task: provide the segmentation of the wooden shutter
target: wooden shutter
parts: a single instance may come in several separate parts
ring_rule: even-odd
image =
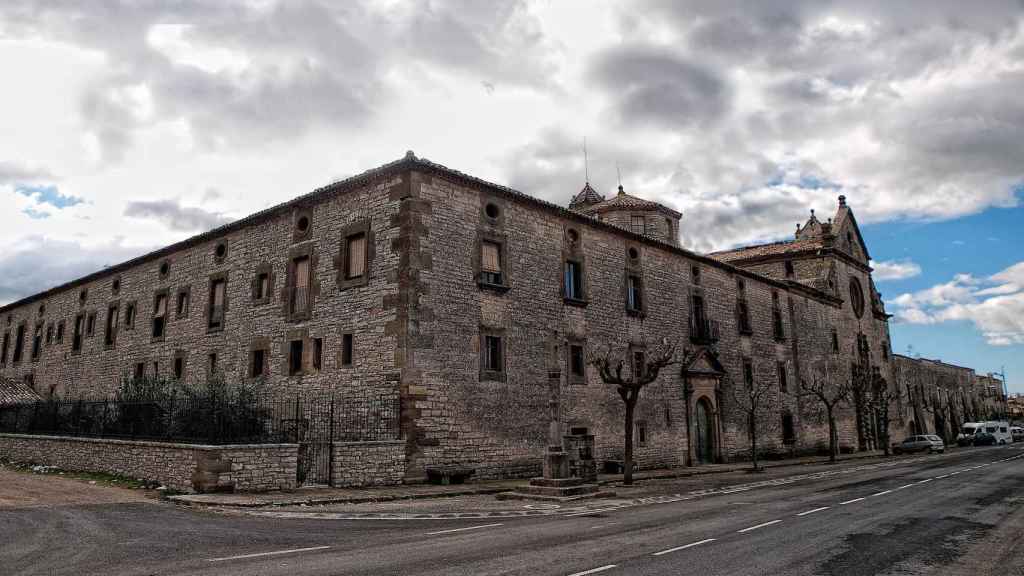
[[[213,303],[214,307],[219,308],[223,306],[224,300],[224,286],[225,286],[223,281],[218,281],[214,283],[213,290]]]
[[[307,288],[309,284],[309,258],[302,258],[295,261],[295,288]]]
[[[500,249],[497,244],[490,242],[484,242],[482,245],[482,270],[486,272],[501,273],[500,253]]]
[[[157,299],[156,310],[154,315],[157,317],[161,317],[165,316],[166,312],[166,308],[167,302],[166,296],[161,295]]]
[[[362,234],[351,237],[348,242],[348,250],[347,261],[348,265],[347,278],[357,278],[364,275],[366,266],[366,236]]]

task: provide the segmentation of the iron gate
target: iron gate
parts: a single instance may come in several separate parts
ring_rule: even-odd
[[[297,481],[299,485],[307,486],[314,485],[330,485],[332,478],[333,440],[334,434],[334,402],[333,398],[328,402],[318,402],[296,397],[290,416],[281,420],[281,428],[284,433],[285,441],[298,444],[297,473]]]

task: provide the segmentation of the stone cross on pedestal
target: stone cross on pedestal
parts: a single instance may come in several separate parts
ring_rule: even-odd
[[[556,342],[552,342],[548,373],[549,409],[549,422],[548,445],[543,467],[543,479],[559,479],[568,478],[568,459],[563,447],[560,409],[561,385],[561,373],[559,365],[559,347]]]

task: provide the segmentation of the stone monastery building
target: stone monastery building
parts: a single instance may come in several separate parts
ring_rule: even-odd
[[[428,465],[457,464],[475,467],[479,476],[526,476],[538,472],[547,443],[550,397],[556,394],[563,431],[595,434],[597,460],[622,458],[623,408],[621,399],[587,362],[588,355],[607,346],[628,350],[630,362],[643,362],[644,350],[668,339],[697,354],[689,365],[669,367],[643,392],[637,409],[636,456],[640,467],[697,464],[743,457],[748,444],[744,414],[735,406],[733,387],[769,381],[773,387],[762,442],[773,453],[817,452],[827,444],[827,426],[814,401],[794,395],[798,382],[830,369],[837,378],[849,378],[854,366],[871,367],[894,388],[888,317],[870,274],[869,255],[852,210],[841,195],[832,218],[810,217],[791,240],[710,254],[697,254],[678,245],[682,214],[622,191],[603,197],[587,183],[565,208],[421,159],[409,153],[402,159],[339,182],[225,226],[0,308],[0,378],[27,383],[39,396],[73,398],[110,395],[124,374],[165,376],[196,382],[217,370],[232,379],[259,379],[265,387],[289,392],[328,388],[355,400],[398,393],[407,480],[421,479]],[[860,401],[841,413],[840,440],[845,449],[870,448],[879,436],[873,412]],[[894,435],[914,417],[914,410],[892,410]]]

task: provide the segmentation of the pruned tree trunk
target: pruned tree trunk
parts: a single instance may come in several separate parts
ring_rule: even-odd
[[[755,419],[752,415],[749,421],[749,431],[751,447],[751,452],[752,466],[755,473],[759,468],[758,461],[757,438],[757,428]]]
[[[627,392],[623,397],[625,405],[625,428],[624,433],[625,437],[623,477],[623,485],[631,485],[633,477],[633,457],[634,425],[635,409],[638,398],[638,394],[631,394]]]
[[[838,438],[837,423],[835,418],[833,409],[830,406],[827,410],[827,415],[829,430],[829,462],[834,464],[837,460],[838,454]]]

